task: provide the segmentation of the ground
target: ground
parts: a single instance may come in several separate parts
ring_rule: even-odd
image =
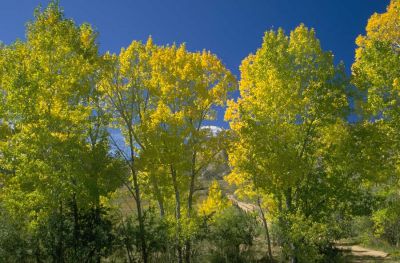
[[[367,248],[361,246],[356,244],[347,243],[339,243],[336,247],[343,251],[345,262],[354,263],[373,263],[378,262],[391,263],[400,262],[400,261],[392,259],[388,253]]]

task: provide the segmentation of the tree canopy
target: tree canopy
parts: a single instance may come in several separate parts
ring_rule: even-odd
[[[185,44],[158,45],[150,36],[146,42],[134,40],[117,54],[99,51],[98,34],[88,23],[79,25],[65,16],[57,1],[51,1],[46,8],[35,10],[34,19],[26,24],[26,38],[0,48],[0,262],[278,262],[344,262],[335,242],[347,238],[385,244],[396,249],[400,246],[399,142],[400,64],[400,1],[392,0],[385,13],[375,14],[369,19],[365,35],[358,36],[351,76],[346,73],[344,63],[335,63],[332,52],[323,50],[314,30],[301,24],[287,34],[283,29],[265,31],[260,48],[241,61],[239,81],[212,51],[190,51]],[[218,128],[217,112],[224,110],[230,129]],[[349,120],[350,112],[357,112],[357,119]],[[237,97],[231,97],[236,88],[241,94]]]

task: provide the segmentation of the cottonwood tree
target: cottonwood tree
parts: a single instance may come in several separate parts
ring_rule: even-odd
[[[365,150],[364,159],[371,164],[365,172],[372,174],[369,178],[371,182],[379,184],[379,190],[375,190],[385,201],[381,203],[380,209],[374,212],[374,220],[376,224],[377,234],[383,236],[393,244],[400,244],[399,226],[400,210],[398,204],[400,196],[399,191],[400,187],[399,172],[399,146],[400,94],[400,1],[392,0],[385,13],[372,15],[368,22],[365,35],[360,35],[356,41],[357,46],[354,63],[352,67],[353,82],[360,91],[362,98],[358,101],[358,105],[362,112],[363,120],[362,124],[370,137],[370,141],[364,141],[364,145],[372,148]]]
[[[114,112],[116,124],[122,131],[130,150],[130,154],[126,158],[131,168],[133,179],[136,203],[140,222],[141,210],[140,182],[150,180],[151,186],[160,208],[160,213],[164,215],[164,201],[170,198],[171,189],[175,200],[174,209],[174,214],[177,224],[177,243],[178,259],[181,263],[183,259],[182,245],[179,240],[181,233],[181,221],[183,210],[183,199],[187,202],[187,218],[191,217],[196,180],[202,168],[206,166],[220,150],[218,139],[211,137],[209,131],[202,129],[204,122],[215,118],[214,111],[216,107],[224,105],[227,97],[227,92],[235,86],[234,78],[217,57],[209,52],[188,52],[184,46],[155,46],[150,38],[145,45],[135,41],[126,50],[122,50],[118,58],[110,56],[110,60],[117,61],[111,66],[112,70],[103,85],[110,108]],[[186,245],[186,260],[190,261],[190,240]]]
[[[152,61],[152,85],[159,88],[154,93],[158,100],[158,105],[152,116],[151,130],[156,140],[153,145],[161,164],[169,169],[175,194],[175,213],[178,224],[178,230],[183,211],[186,211],[186,217],[190,219],[194,213],[194,196],[198,177],[208,164],[217,158],[222,150],[224,138],[223,132],[218,136],[213,136],[210,130],[202,128],[206,121],[216,120],[215,110],[217,106],[224,106],[229,91],[234,89],[236,85],[234,77],[216,56],[208,51],[198,52],[187,52],[185,45],[177,46],[162,47],[155,52]],[[185,261],[189,263],[191,255],[191,247],[190,235],[187,235],[185,245]],[[184,199],[187,203],[186,209],[181,205]],[[179,256],[179,261],[183,260]]]
[[[143,44],[137,41],[133,41],[129,47],[121,50],[120,55],[106,54],[104,58],[107,64],[102,73],[102,80],[99,87],[104,94],[104,99],[107,110],[112,117],[113,126],[121,131],[125,142],[129,149],[126,151],[118,146],[117,142],[114,143],[129,168],[132,185],[127,181],[126,185],[131,193],[135,201],[137,214],[139,225],[139,235],[142,258],[143,262],[148,262],[148,257],[143,211],[141,187],[139,180],[139,171],[137,161],[141,156],[141,152],[146,150],[147,140],[148,140],[147,131],[150,120],[150,115],[156,105],[152,93],[152,87],[149,83],[151,76],[150,60],[155,48],[150,38],[147,43]]]
[[[250,179],[254,186],[273,196],[277,206],[279,223],[285,234],[284,244],[293,263],[301,256],[300,245],[320,239],[311,235],[323,228],[323,206],[316,206],[309,210],[311,214],[306,214],[304,205],[317,205],[324,192],[333,195],[331,187],[336,188],[331,182],[323,164],[324,156],[322,144],[326,131],[341,123],[347,111],[346,89],[347,83],[342,64],[336,67],[333,62],[333,54],[323,51],[313,29],[300,25],[287,36],[282,29],[266,32],[261,47],[253,54],[244,59],[241,66],[240,97],[237,102],[229,101],[225,118],[229,121],[235,137],[229,152],[229,160],[232,167],[232,176],[242,177]],[[313,195],[301,195],[303,190],[313,191]],[[304,221],[303,229],[295,229],[300,221]],[[318,235],[323,235],[321,230]]]
[[[2,100],[3,104],[2,123],[8,126],[7,141],[1,144],[2,160],[12,173],[3,173],[1,194],[2,204],[12,218],[24,224],[24,230],[31,236],[32,242],[30,249],[38,260],[49,258],[61,262],[93,259],[100,260],[103,245],[95,240],[85,239],[80,233],[100,226],[100,197],[117,188],[111,177],[114,165],[118,165],[108,153],[106,122],[97,108],[98,95],[96,89],[97,74],[101,63],[96,42],[96,34],[88,24],[78,26],[71,20],[66,18],[56,2],[52,2],[42,11],[36,9],[34,21],[27,23],[26,41],[17,41],[13,44],[2,49],[2,57],[0,63]],[[84,229],[83,215],[91,213],[95,210],[94,215],[97,226],[91,225]],[[87,242],[97,243],[93,249]],[[67,230],[69,222],[72,226],[72,231]],[[100,238],[96,233],[92,233],[95,239]]]

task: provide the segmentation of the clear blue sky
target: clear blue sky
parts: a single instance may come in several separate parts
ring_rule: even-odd
[[[99,33],[99,42],[102,51],[119,52],[120,48],[129,45],[132,40],[146,40],[150,34],[157,44],[178,43],[186,42],[189,50],[210,50],[218,55],[235,75],[239,75],[239,67],[241,60],[260,46],[263,34],[267,29],[282,27],[288,32],[294,28],[300,23],[305,23],[306,26],[315,28],[324,49],[334,52],[336,62],[343,60],[348,70],[353,62],[355,46],[354,42],[357,35],[364,33],[365,26],[369,17],[375,12],[383,12],[390,0],[191,0],[61,0],[60,4],[64,9],[66,16],[74,19],[76,23],[89,22]],[[25,23],[33,18],[34,8],[38,5],[46,6],[49,1],[17,0],[2,0],[0,11],[0,40],[7,44],[12,43],[17,38],[24,38]],[[221,111],[218,118],[221,119]]]

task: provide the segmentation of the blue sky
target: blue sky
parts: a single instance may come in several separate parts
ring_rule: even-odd
[[[99,33],[99,42],[101,51],[119,52],[120,48],[129,45],[132,40],[146,40],[150,34],[157,44],[178,43],[185,42],[189,50],[198,50],[207,49],[218,55],[232,72],[238,76],[241,60],[260,46],[263,34],[266,30],[282,27],[288,32],[302,22],[309,27],[315,28],[324,50],[330,50],[334,53],[336,62],[343,60],[349,70],[353,60],[355,47],[354,42],[357,35],[364,33],[365,26],[369,17],[375,12],[383,12],[390,0],[244,0],[121,0],[61,0],[60,4],[64,9],[66,16],[74,19],[76,23],[89,22]],[[11,43],[18,38],[24,38],[25,23],[33,18],[33,9],[39,5],[46,6],[49,1],[17,0],[2,0],[0,12],[0,40],[7,44]],[[221,120],[223,113],[219,112],[219,125],[226,126]]]

